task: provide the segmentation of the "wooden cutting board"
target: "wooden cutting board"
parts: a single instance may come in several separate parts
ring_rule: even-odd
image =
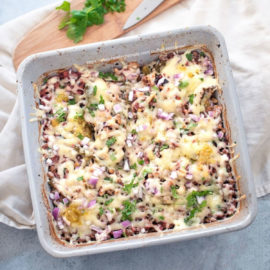
[[[49,50],[64,48],[74,46],[112,39],[116,38],[135,28],[135,27],[152,18],[181,1],[182,0],[166,0],[148,16],[143,20],[132,27],[124,31],[122,28],[128,18],[135,9],[143,0],[126,0],[126,11],[122,13],[110,13],[105,16],[105,21],[103,25],[89,27],[82,41],[76,44],[73,41],[68,39],[64,30],[58,30],[58,26],[64,14],[64,11],[55,10],[46,18],[32,30],[26,34],[18,44],[14,52],[13,59],[15,70],[23,60],[28,56],[32,54]],[[85,0],[73,0],[71,3],[71,9],[82,9]],[[148,0],[153,1],[155,0]]]

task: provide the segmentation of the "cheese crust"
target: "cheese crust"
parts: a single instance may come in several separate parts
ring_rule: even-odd
[[[217,91],[221,90],[211,57],[202,47],[160,54],[157,60],[142,67],[134,62],[127,63],[111,72],[100,72],[95,67],[73,65],[73,67],[42,76],[35,86],[38,99],[36,114],[40,125],[40,149],[48,183],[51,189],[49,196],[52,202],[52,213],[56,234],[60,240],[72,245],[85,244],[141,234],[183,229],[225,219],[232,216],[237,210],[239,197],[235,177],[232,168],[233,153],[229,144],[229,135],[225,127],[222,109],[217,97]]]

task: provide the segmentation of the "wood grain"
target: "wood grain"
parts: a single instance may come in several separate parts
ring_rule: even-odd
[[[62,18],[64,13],[60,11],[55,10],[39,24],[35,28],[28,32],[18,44],[14,52],[13,59],[13,63],[16,69],[23,60],[28,56],[32,54],[49,50],[58,49],[101,41],[117,38],[118,37],[133,29],[144,22],[149,20],[179,2],[181,0],[166,0],[148,16],[143,20],[134,26],[124,31],[122,28],[130,15],[143,0],[126,0],[126,11],[122,13],[110,13],[106,15],[104,24],[97,26],[93,26],[88,28],[83,40],[77,44],[73,43],[73,41],[68,39],[64,30],[58,30],[58,25]],[[85,1],[86,0],[73,0],[71,3],[71,9],[80,9]]]

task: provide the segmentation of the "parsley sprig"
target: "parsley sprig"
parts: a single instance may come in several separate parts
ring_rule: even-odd
[[[136,201],[132,202],[127,200],[123,202],[124,209],[122,211],[122,215],[121,220],[123,221],[127,220],[132,221],[132,214],[135,212],[136,208]]]
[[[67,37],[72,40],[76,43],[80,42],[82,40],[87,28],[93,25],[99,25],[104,23],[104,15],[110,12],[121,12],[125,11],[125,0],[86,0],[84,4],[84,8],[81,10],[71,10],[70,6],[70,2],[64,1],[60,6],[56,7],[57,10],[61,10],[67,13],[64,16],[58,27],[60,29],[67,28]]]

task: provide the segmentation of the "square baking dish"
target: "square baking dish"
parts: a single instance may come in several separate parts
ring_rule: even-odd
[[[50,254],[57,257],[66,257],[106,252],[180,241],[242,229],[252,222],[256,214],[256,198],[246,141],[238,99],[236,93],[225,43],[223,38],[219,32],[210,26],[201,26],[145,35],[141,35],[86,45],[41,53],[30,56],[20,65],[17,73],[19,98],[20,102],[22,129],[25,157],[38,235],[42,246]],[[49,192],[45,191],[43,183],[45,177],[40,155],[38,151],[39,145],[39,129],[38,122],[30,122],[36,103],[32,83],[36,81],[40,75],[46,72],[71,66],[75,64],[95,63],[101,61],[105,63],[101,69],[107,70],[115,67],[118,61],[109,61],[123,58],[127,61],[136,61],[140,64],[146,64],[157,58],[157,52],[176,49],[186,46],[204,44],[213,55],[220,85],[223,93],[219,98],[220,102],[224,107],[231,135],[231,140],[238,142],[234,152],[241,155],[235,162],[237,174],[241,176],[238,182],[238,187],[241,198],[239,211],[229,219],[179,231],[171,231],[140,236],[136,236],[76,247],[61,244],[53,237],[48,218],[48,209],[44,200],[44,196],[48,196]]]

